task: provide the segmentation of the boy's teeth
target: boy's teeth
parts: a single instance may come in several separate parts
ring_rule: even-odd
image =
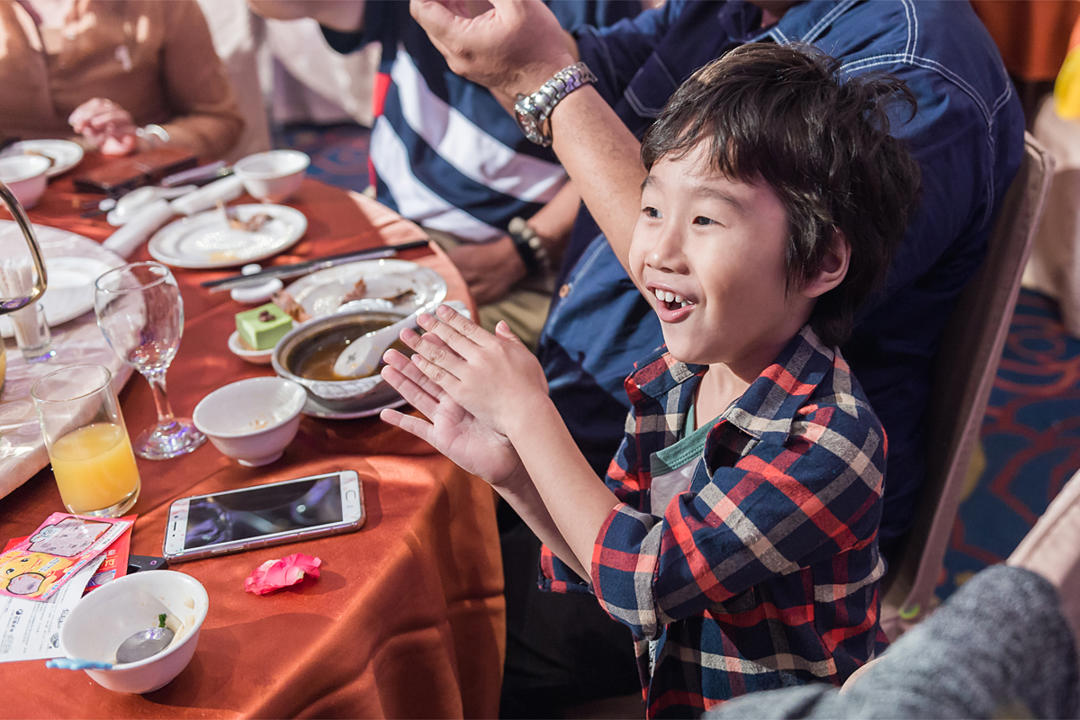
[[[657,299],[662,302],[676,304],[680,307],[686,307],[692,303],[681,296],[672,292],[661,289],[654,289],[654,294]]]

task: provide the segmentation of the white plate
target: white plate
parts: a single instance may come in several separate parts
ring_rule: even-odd
[[[320,317],[336,311],[345,295],[351,291],[359,279],[364,278],[366,289],[365,296],[371,298],[388,297],[411,290],[412,294],[394,303],[393,311],[407,314],[428,303],[440,301],[446,296],[447,288],[445,281],[438,273],[410,261],[391,259],[379,259],[353,262],[325,269],[303,277],[287,286],[285,290],[313,317]]]
[[[40,154],[49,157],[52,161],[52,165],[46,173],[47,177],[51,178],[61,174],[77,166],[82,160],[84,152],[79,144],[71,141],[56,139],[41,139],[20,141],[13,144],[2,153],[4,156],[22,154]]]
[[[270,257],[294,245],[306,231],[307,221],[303,213],[291,207],[269,204],[247,204],[230,206],[239,220],[245,221],[259,213],[268,213],[272,218],[258,230],[253,232],[231,228],[219,210],[208,210],[168,224],[150,239],[148,249],[151,256],[161,262],[175,267],[195,269],[219,268],[240,265]]]
[[[273,352],[273,348],[262,350],[251,350],[241,343],[238,331],[234,330],[228,338],[228,349],[241,358],[254,364],[267,365],[271,363],[271,359]]]
[[[47,226],[34,225],[34,231],[42,250],[48,277],[48,286],[41,300],[49,326],[56,326],[80,316],[92,309],[94,297],[93,282],[99,275],[126,262],[122,258],[89,238]],[[12,326],[9,318],[0,317],[0,333],[4,337],[12,337]],[[19,231],[13,222],[0,222],[0,235]]]
[[[374,407],[345,412],[333,410],[326,407],[313,398],[309,393],[304,406],[301,411],[304,415],[324,419],[355,419],[376,416],[382,409],[399,407],[405,404],[404,398],[398,398],[387,403]]]

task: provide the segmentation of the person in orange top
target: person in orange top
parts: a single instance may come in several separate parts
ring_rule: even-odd
[[[237,141],[244,124],[223,65],[214,50],[205,18],[194,0],[158,2],[151,0],[21,0],[0,3],[0,87],[5,88],[0,103],[0,138],[70,137],[74,132],[85,145],[116,156],[161,143],[182,147],[206,159],[221,157]]]

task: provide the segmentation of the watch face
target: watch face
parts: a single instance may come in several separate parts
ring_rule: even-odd
[[[543,144],[544,138],[540,135],[534,107],[529,96],[519,96],[514,106],[515,112],[515,118],[519,127],[528,140],[534,143]]]

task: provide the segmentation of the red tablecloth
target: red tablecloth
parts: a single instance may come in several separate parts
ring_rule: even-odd
[[[354,469],[361,475],[368,518],[365,527],[354,533],[176,565],[202,582],[210,594],[210,608],[192,664],[169,686],[144,696],[117,695],[94,684],[84,673],[45,669],[43,660],[0,664],[3,717],[262,716],[331,716],[450,717],[496,715],[504,642],[504,613],[501,568],[491,491],[426,445],[376,419],[337,421],[303,418],[298,435],[280,460],[266,468],[245,469],[221,455],[208,443],[188,456],[161,462],[138,460],[142,483],[132,544],[133,553],[160,555],[168,504],[178,497],[340,469]],[[189,416],[196,402],[212,389],[236,379],[270,373],[268,368],[250,365],[229,353],[225,343],[240,307],[224,293],[209,294],[197,284],[227,272],[175,270],[185,305],[184,340],[168,374],[169,396],[176,413]],[[422,237],[420,229],[369,199],[309,180],[289,204],[305,212],[310,224],[304,238],[274,264]],[[0,541],[32,531],[51,512],[63,509],[50,469],[46,469],[0,501]],[[261,562],[299,550],[323,558],[322,576],[316,583],[262,597],[243,592],[242,581]],[[76,205],[90,196],[75,194],[69,178],[59,178],[30,218],[102,240],[111,230],[101,219],[78,219]],[[127,426],[134,432],[156,419],[148,383],[135,374],[120,396]],[[447,280],[451,298],[468,299],[463,281],[439,251],[416,251],[403,256],[438,270]],[[150,259],[144,247],[131,260]],[[103,161],[90,156],[81,169]]]

